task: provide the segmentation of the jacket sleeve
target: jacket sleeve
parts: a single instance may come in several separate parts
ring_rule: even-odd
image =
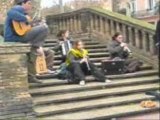
[[[26,16],[19,12],[19,11],[12,9],[8,11],[7,15],[13,20],[21,22],[27,22],[27,20]]]
[[[74,56],[71,54],[68,55],[68,56],[72,64],[73,63],[80,63],[81,60],[79,59],[80,60],[76,60]]]
[[[109,44],[108,47],[108,49],[111,54],[115,54],[123,51],[123,48],[120,46],[116,46],[112,44]]]
[[[52,50],[55,50],[53,51],[57,52],[61,50],[61,46],[58,42]]]

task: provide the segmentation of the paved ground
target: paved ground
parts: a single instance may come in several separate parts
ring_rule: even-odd
[[[120,118],[116,119],[119,120],[160,120],[160,113],[156,112],[158,113],[150,113],[149,115],[149,113],[141,115],[128,117]]]

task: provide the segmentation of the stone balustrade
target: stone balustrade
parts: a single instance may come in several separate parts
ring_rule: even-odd
[[[115,33],[117,32],[121,32],[124,36],[125,37],[125,41],[131,46],[141,51],[145,54],[151,55],[155,55],[156,53],[155,48],[155,44],[153,38],[155,30],[155,26],[146,22],[134,19],[120,14],[98,8],[85,8],[87,9],[83,9],[67,13],[60,14],[47,16],[47,22],[48,22],[51,33],[56,33],[60,30],[63,29],[67,29],[71,31],[71,33],[76,33],[85,32],[91,33],[91,34],[95,32],[100,33],[100,35],[104,35],[106,40],[111,40],[111,36]]]
[[[11,43],[3,43],[5,44],[0,44],[0,119],[7,119],[16,118],[20,119],[20,118],[24,119],[29,118],[33,118],[34,114],[33,115],[32,104],[32,99],[29,93],[29,89],[27,67],[27,59],[26,52],[27,54],[30,50],[30,46],[25,44]]]

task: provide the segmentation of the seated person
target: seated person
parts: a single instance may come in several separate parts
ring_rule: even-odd
[[[27,33],[22,36],[17,34],[15,28],[13,26],[13,21],[22,22],[22,23],[26,23],[26,25],[29,25],[32,21],[30,17],[28,16],[28,12],[30,11],[32,7],[32,3],[31,0],[15,0],[16,5],[14,6],[8,11],[7,16],[5,23],[5,27],[4,34],[5,42],[13,42],[30,43],[31,45],[31,49],[35,51],[39,55],[44,55],[44,52],[42,47],[44,43],[45,38],[47,37],[48,31],[48,26],[46,24],[42,24],[37,26],[32,27]],[[30,72],[29,75],[29,81],[34,82],[41,82],[37,80],[34,75],[30,75]]]
[[[69,51],[72,47],[72,44],[70,40],[69,39],[69,31],[67,30],[61,30],[57,35],[57,36],[59,39],[58,43],[57,44],[56,46],[55,44],[55,48],[53,50],[57,52],[57,51],[61,51],[62,58],[62,62],[63,64],[66,60],[66,56]]]
[[[101,71],[98,70],[95,65],[90,62],[88,55],[88,51],[84,49],[84,47],[82,41],[75,41],[74,44],[74,48],[70,50],[67,56],[66,65],[67,63],[68,69],[71,73],[73,77],[73,78],[72,82],[77,84],[78,82],[81,85],[85,85],[85,75],[87,75],[92,74],[96,79],[97,80],[101,82],[110,82]]]
[[[110,44],[109,42],[108,48],[110,55],[111,59],[114,60],[124,59],[125,61],[124,71],[125,73],[129,72],[133,72],[139,69],[142,64],[142,62],[138,61],[140,60],[135,59],[130,56],[132,52],[131,51],[126,43],[123,42],[123,37],[120,33],[116,33],[112,38],[112,40]]]

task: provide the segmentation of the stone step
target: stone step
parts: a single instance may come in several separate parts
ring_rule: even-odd
[[[67,80],[61,80],[54,78],[56,79],[46,79],[41,81],[43,81],[42,84],[33,83],[29,83],[31,84],[29,85],[31,90],[35,88],[41,88],[50,86],[54,87],[66,85],[67,84]],[[146,76],[139,76],[132,78],[134,77],[130,77],[121,79],[122,78],[118,79],[119,78],[115,79],[111,79],[114,81],[118,81],[129,80],[134,81],[135,80],[148,79],[155,80],[159,78],[157,75],[150,75]],[[94,78],[90,76],[88,76],[87,75],[86,80],[88,83],[94,81]]]
[[[118,75],[108,75],[107,77],[110,79],[115,79],[122,78],[125,79],[123,78],[133,77],[137,77],[135,78],[143,76],[155,75],[158,75],[158,71],[156,70],[140,70],[142,71],[137,71],[133,73],[122,74]],[[37,75],[37,78],[42,79],[56,78],[55,77],[55,75],[53,74],[43,74],[41,75]]]
[[[123,95],[125,94],[134,93],[142,92],[150,90],[155,90],[159,89],[159,87],[158,83],[152,83],[154,84],[137,85],[121,86],[116,87],[112,88],[104,88],[97,90],[82,91],[76,91],[73,93],[67,93],[48,95],[39,96],[33,97],[34,104],[37,105],[53,104],[60,103],[78,101],[83,100],[94,99],[106,96]]]
[[[107,45],[98,44],[96,45],[85,45],[85,49],[96,49],[103,48],[107,48]],[[54,46],[49,44],[45,44],[44,47],[49,48],[54,48]]]
[[[45,41],[45,45],[48,46],[53,46],[57,45],[57,41],[55,41],[49,40],[51,41],[47,40],[49,41]],[[87,45],[98,45],[101,44],[97,41],[84,41],[84,44]],[[75,39],[75,41],[76,41],[76,40]],[[106,46],[107,46],[107,45],[106,44]]]
[[[99,57],[97,58],[102,57],[109,57],[109,53],[89,53],[89,57],[94,58],[96,58]],[[60,55],[56,55],[53,57],[57,60],[58,58],[58,60],[62,58],[62,56]]]
[[[107,107],[94,109],[90,109],[86,111],[80,111],[76,112],[57,115],[49,116],[43,118],[46,119],[60,119],[69,120],[74,118],[74,120],[78,119],[81,120],[85,119],[90,120],[95,120],[102,119],[106,120],[119,117],[126,116],[130,115],[143,113],[147,113],[155,111],[158,111],[160,109],[159,105],[157,105],[157,107],[149,109],[148,109],[141,107],[139,102],[134,104],[119,105],[121,106]],[[158,102],[156,103],[158,104]]]
[[[142,65],[140,70],[146,70],[154,68],[150,65],[146,64],[145,64],[143,66]],[[60,67],[60,63],[62,62],[57,63],[59,64],[55,63],[54,64],[54,68],[55,70],[59,68]],[[99,68],[101,68],[101,66],[102,66],[100,62],[97,62],[93,64],[95,65]]]
[[[81,111],[87,111],[91,109],[97,109],[95,108],[114,106],[125,104],[131,103],[133,104],[135,102],[141,102],[139,101],[154,99],[154,97],[145,95],[146,94],[141,93],[140,94],[136,94],[123,96],[105,97],[100,99],[95,99],[84,101],[79,101],[72,103],[65,103],[54,105],[55,104],[48,106],[39,106],[35,107],[35,111],[39,117],[44,116],[52,115],[63,114],[74,112]]]
[[[73,92],[77,91],[97,89],[108,88],[120,86],[134,85],[139,84],[145,84],[157,82],[159,80],[157,76],[153,76],[155,77],[148,77],[134,78],[117,80],[112,80],[112,83],[105,83],[93,82],[94,78],[92,79],[88,79],[87,83],[89,81],[91,81],[84,86],[83,87],[79,85],[73,84],[74,85],[69,85],[66,80],[66,84],[63,84],[59,86],[58,85],[53,87],[54,86],[49,86],[38,88],[36,88],[30,89],[30,93],[33,95],[34,95],[51,94],[56,93],[54,94],[59,93]],[[92,82],[94,83],[91,83]]]

